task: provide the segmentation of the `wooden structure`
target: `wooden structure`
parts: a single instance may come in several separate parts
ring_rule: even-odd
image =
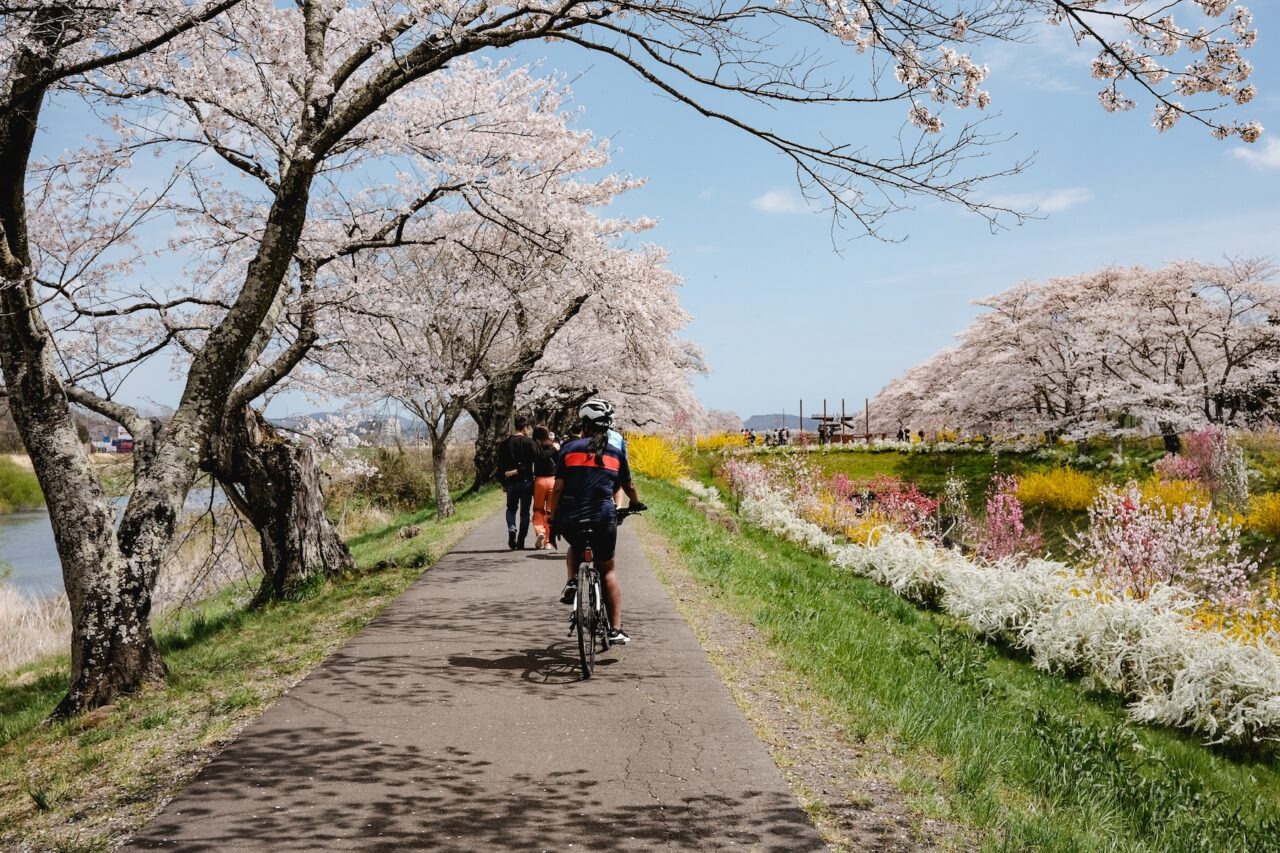
[[[847,414],[845,400],[841,399],[840,414],[828,413],[828,403],[824,398],[821,415],[811,415],[808,419],[818,421],[820,434],[824,435],[829,443],[843,443],[866,442],[890,438],[890,432],[872,433],[870,429],[869,400],[864,399],[864,409],[863,413]],[[799,400],[800,424],[799,434],[805,441],[810,430],[805,430],[804,402]]]

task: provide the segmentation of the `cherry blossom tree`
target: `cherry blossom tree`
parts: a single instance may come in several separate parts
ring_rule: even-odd
[[[563,429],[577,420],[577,408],[588,399],[601,395],[614,405],[620,426],[647,432],[670,431],[681,419],[691,424],[702,419],[704,412],[693,391],[690,377],[707,372],[702,350],[680,336],[690,319],[679,302],[678,288],[683,282],[666,269],[666,254],[652,246],[629,254],[623,267],[608,279],[604,292],[586,305],[553,340],[520,389],[520,407],[540,415],[542,419]]]
[[[895,380],[876,398],[879,421],[917,422],[981,432],[1000,430],[1080,437],[1098,433],[1122,434],[1142,425],[1162,433],[1171,452],[1178,449],[1178,433],[1210,424],[1243,425],[1275,415],[1275,390],[1280,370],[1280,292],[1269,263],[1248,259],[1216,264],[1178,262],[1161,269],[1110,267],[1091,274],[1024,283],[977,303],[989,309],[959,336],[959,345],[943,351]]]
[[[350,174],[408,173],[430,159],[414,147],[463,132],[470,119],[441,120],[431,97],[413,98],[417,86],[441,93],[440,78],[461,72],[465,59],[533,39],[556,38],[626,65],[654,87],[700,113],[755,137],[790,160],[811,195],[867,231],[917,197],[938,197],[994,219],[1001,211],[976,196],[986,173],[978,156],[991,140],[979,124],[950,121],[949,111],[986,108],[985,71],[967,50],[978,41],[1016,37],[1042,15],[1096,47],[1105,108],[1128,108],[1139,96],[1153,103],[1161,130],[1185,116],[1221,135],[1256,140],[1260,127],[1221,117],[1217,109],[1252,98],[1245,52],[1256,39],[1248,14],[1213,0],[1180,0],[1155,11],[1119,2],[954,2],[867,0],[848,7],[815,2],[699,5],[664,0],[637,7],[561,0],[499,4],[248,0],[210,4],[113,0],[90,6],[21,0],[0,10],[0,160],[10,189],[1,202],[4,325],[0,330],[0,362],[14,415],[48,500],[75,622],[70,689],[59,714],[101,704],[164,672],[148,623],[151,592],[187,492],[227,414],[265,391],[301,348],[282,347],[283,361],[263,364],[295,282],[301,300],[308,251],[329,240],[328,256],[353,235],[308,226],[331,184]],[[200,213],[223,223],[223,237],[192,245],[215,270],[174,287],[172,299],[137,293],[117,301],[90,290],[69,298],[36,271],[24,188],[42,104],[52,88],[67,85],[94,99],[121,140],[110,153],[123,168],[132,154],[155,148],[181,169],[211,173],[190,187]],[[128,354],[67,377],[48,318],[61,310],[135,330],[148,352],[184,351],[182,397],[168,422],[151,421],[94,385],[138,362]],[[818,104],[900,104],[909,123],[904,135],[880,150],[782,134],[749,118],[759,101],[790,109]],[[127,425],[137,437],[136,485],[119,528],[74,435],[69,402],[84,405]],[[400,238],[412,216],[440,200],[427,168],[426,179],[400,180],[396,202],[368,208],[399,213],[372,228],[374,244]],[[865,77],[832,72],[822,49],[795,56],[796,40],[816,33],[827,47],[868,54]],[[222,207],[200,191],[220,181],[238,202]],[[1103,21],[1124,23],[1133,38],[1108,38]],[[491,164],[482,154],[450,165],[484,170]],[[135,197],[124,209],[143,217],[150,203]],[[1176,24],[1173,11],[1204,23]]]

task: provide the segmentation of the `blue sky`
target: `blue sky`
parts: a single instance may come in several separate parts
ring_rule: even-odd
[[[1259,120],[1272,131],[1254,146],[1214,140],[1202,128],[1184,122],[1163,136],[1151,128],[1149,103],[1128,114],[1105,114],[1096,102],[1096,82],[1089,77],[1089,51],[1075,49],[1056,29],[1034,43],[975,52],[975,58],[990,65],[995,130],[1016,136],[991,153],[996,166],[1034,155],[1033,166],[988,188],[987,195],[1023,207],[1039,206],[1043,218],[992,235],[985,221],[956,208],[928,201],[885,222],[885,233],[899,243],[832,235],[829,218],[806,209],[787,161],[758,141],[699,116],[657,93],[625,68],[564,45],[525,45],[518,59],[569,76],[584,126],[613,141],[615,169],[648,178],[648,185],[621,200],[620,213],[655,216],[660,224],[646,238],[670,249],[673,266],[686,280],[682,301],[695,318],[687,333],[705,349],[713,373],[696,384],[704,405],[749,414],[819,407],[824,396],[837,410],[842,396],[855,409],[894,376],[948,343],[976,312],[970,300],[1005,289],[1019,280],[1084,272],[1108,264],[1159,264],[1183,256],[1209,260],[1228,255],[1280,255],[1280,56],[1267,37],[1280,35],[1280,12],[1263,7],[1256,21],[1262,36],[1252,55],[1259,98],[1239,116]],[[842,107],[773,114],[755,110],[752,117],[779,130],[874,145],[886,141],[903,119],[897,104],[888,110]],[[140,401],[174,403],[180,389],[159,365],[131,377],[124,395]],[[55,114],[42,146],[61,148],[77,144],[75,116]],[[315,403],[289,394],[270,407],[275,415],[313,411]]]
[[[713,373],[697,385],[703,404],[741,413],[794,412],[801,397],[811,412],[826,398],[835,410],[843,396],[853,410],[897,374],[950,342],[976,312],[970,300],[1005,289],[1020,280],[1084,272],[1108,264],[1159,264],[1182,256],[1211,260],[1227,255],[1280,255],[1280,54],[1266,37],[1280,34],[1280,17],[1259,13],[1260,41],[1252,57],[1259,96],[1243,115],[1273,129],[1242,156],[1243,143],[1219,141],[1187,122],[1162,135],[1151,128],[1149,104],[1127,114],[1105,114],[1098,104],[1087,51],[1074,49],[1057,30],[1033,44],[1001,47],[975,56],[990,65],[995,128],[1017,136],[991,155],[1001,163],[1035,154],[1031,168],[990,188],[989,195],[1039,209],[1042,218],[993,234],[983,220],[956,208],[929,201],[886,222],[885,233],[901,242],[837,239],[835,252],[828,217],[805,210],[788,163],[756,140],[714,124],[646,88],[625,70],[558,49],[543,64],[574,75],[575,100],[585,111],[584,123],[616,144],[615,166],[649,178],[649,184],[622,201],[622,210],[656,216],[661,224],[646,236],[671,249],[673,266],[686,280],[682,301],[695,317],[689,335],[705,348]],[[902,108],[864,121],[858,108],[831,110],[814,121],[831,137],[855,141],[892,130]]]

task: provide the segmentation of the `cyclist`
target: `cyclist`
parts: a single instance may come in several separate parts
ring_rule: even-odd
[[[604,400],[592,399],[578,409],[584,436],[564,442],[558,457],[556,479],[549,501],[549,519],[551,542],[561,535],[570,543],[566,559],[568,579],[561,596],[562,603],[572,604],[576,593],[576,574],[585,548],[589,545],[603,582],[605,602],[611,623],[608,635],[611,644],[626,644],[631,640],[622,630],[621,590],[615,569],[617,526],[616,494],[620,490],[627,494],[632,509],[641,510],[645,508],[640,501],[630,473],[625,442],[620,434],[612,429],[614,409]],[[589,542],[582,532],[589,528],[592,532]]]

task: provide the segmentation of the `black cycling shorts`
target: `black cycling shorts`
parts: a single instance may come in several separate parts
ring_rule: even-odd
[[[576,555],[581,556],[585,548],[589,544],[593,553],[593,558],[596,563],[604,562],[613,559],[616,551],[617,531],[616,522],[600,521],[589,525],[569,527],[562,534]]]

